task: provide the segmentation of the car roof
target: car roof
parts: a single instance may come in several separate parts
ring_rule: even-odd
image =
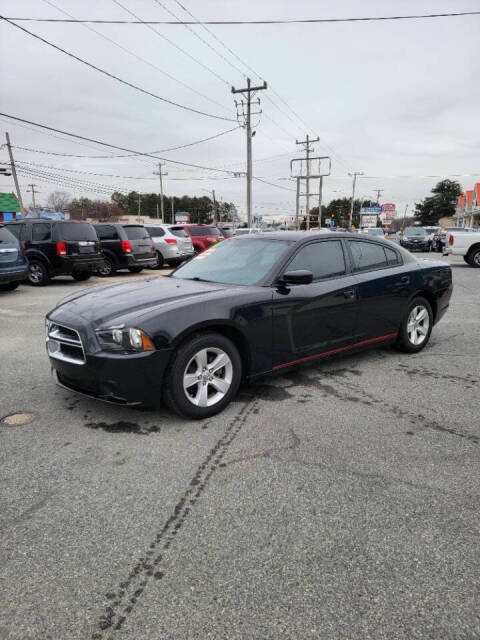
[[[268,233],[268,239],[276,239],[294,241],[304,241],[316,238],[326,238],[330,239],[335,238],[344,238],[349,235],[348,232],[334,232],[327,230],[322,230],[318,231],[273,231]],[[261,233],[256,234],[251,234],[253,239],[258,240],[264,238]],[[352,235],[356,240],[358,239],[357,235],[354,236]],[[368,241],[367,239],[363,239],[361,240]]]

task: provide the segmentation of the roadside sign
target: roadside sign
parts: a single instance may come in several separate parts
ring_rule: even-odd
[[[370,228],[372,227],[376,227],[377,223],[377,215],[375,214],[362,214],[361,217],[361,227],[366,227]]]

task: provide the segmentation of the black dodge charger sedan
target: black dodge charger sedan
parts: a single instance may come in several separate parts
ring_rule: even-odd
[[[59,303],[46,317],[47,350],[57,384],[95,398],[125,405],[154,405],[163,400],[171,409],[189,418],[204,418],[219,412],[235,397],[241,381],[330,356],[391,343],[407,353],[416,353],[427,345],[433,326],[447,310],[452,291],[451,267],[443,263],[420,260],[387,240],[329,232],[278,232],[234,237],[205,251],[167,276],[98,287],[73,294]]]

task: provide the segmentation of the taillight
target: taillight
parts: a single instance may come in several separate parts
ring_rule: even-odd
[[[66,248],[66,244],[63,242],[57,242],[56,245],[56,252],[57,256],[66,256],[67,253]]]
[[[27,255],[26,248],[25,244],[23,242],[21,246],[22,248],[22,252],[25,257]]]
[[[128,240],[124,241],[126,240],[122,241],[121,242],[121,248],[124,253],[132,253],[132,250],[130,242]]]
[[[166,243],[170,244],[174,245],[172,244],[177,244],[177,240],[173,238],[166,238],[165,241]]]
[[[454,243],[454,238],[451,234],[449,237],[449,245],[451,245],[451,247]]]

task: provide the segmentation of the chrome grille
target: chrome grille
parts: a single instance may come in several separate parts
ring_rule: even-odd
[[[75,364],[81,365],[85,363],[85,355],[82,342],[80,336],[76,330],[56,323],[47,321],[46,341],[47,351],[50,357],[56,359]]]

